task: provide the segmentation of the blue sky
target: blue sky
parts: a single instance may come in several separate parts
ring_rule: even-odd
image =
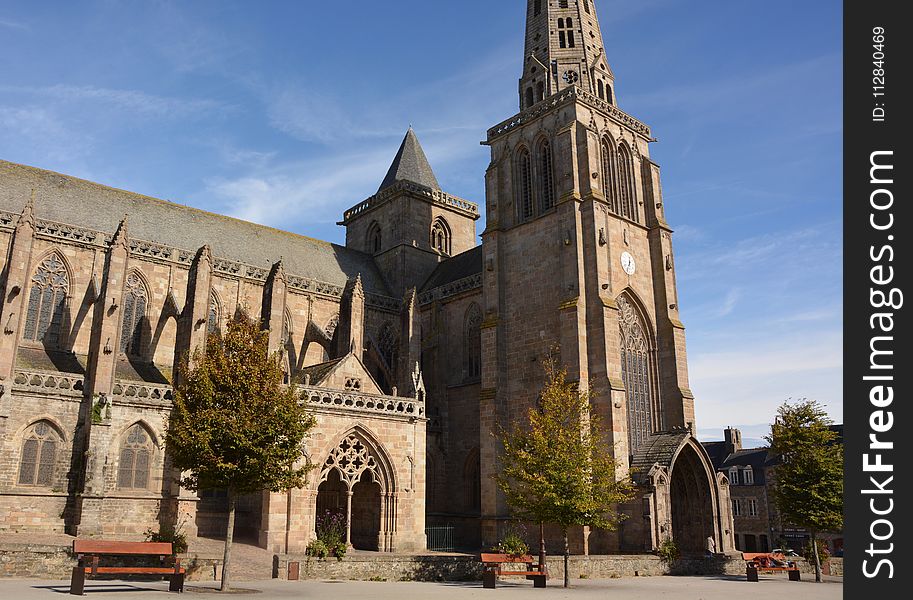
[[[443,187],[452,194],[483,203],[487,149],[478,144],[488,128],[517,112],[525,3],[520,0],[291,2],[86,0],[79,2],[0,1],[0,157],[342,243],[341,212],[376,191],[407,127],[413,123]],[[716,438],[725,425],[741,426],[747,439],[761,438],[778,405],[789,398],[811,397],[824,402],[836,421],[842,421],[842,191],[841,4],[823,0],[603,0],[596,2],[622,109],[651,125],[658,140],[651,153],[662,168],[667,217],[674,228],[681,310],[687,331],[691,380],[702,439]]]

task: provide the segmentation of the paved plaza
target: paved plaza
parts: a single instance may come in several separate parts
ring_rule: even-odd
[[[656,599],[719,600],[790,597],[806,600],[826,600],[842,598],[843,587],[839,578],[827,578],[826,583],[816,584],[812,581],[790,582],[784,577],[763,577],[759,583],[749,583],[742,577],[667,577],[658,577],[599,580],[573,580],[571,589],[565,590],[556,580],[547,589],[534,589],[529,582],[500,582],[497,590],[482,589],[480,582],[419,583],[415,582],[282,581],[239,582],[233,598],[253,598],[264,600],[302,598],[345,600],[386,600],[425,599],[456,600],[473,598],[573,600],[652,600]],[[167,591],[167,582],[138,583],[134,582],[86,581],[86,597],[105,598],[112,600],[151,600],[175,597]],[[70,583],[27,580],[0,580],[0,598],[7,600],[38,600],[66,597]],[[189,582],[185,589],[185,596],[216,597],[216,583]]]

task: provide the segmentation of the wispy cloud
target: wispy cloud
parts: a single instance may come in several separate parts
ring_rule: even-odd
[[[214,100],[204,99],[165,97],[129,89],[115,89],[91,86],[59,85],[39,87],[0,85],[0,92],[46,98],[50,101],[70,104],[78,102],[84,102],[124,111],[158,117],[182,117],[196,113],[211,114],[230,110],[230,106]]]
[[[29,26],[23,23],[5,18],[0,18],[0,27],[17,30],[26,31],[30,31],[31,29]]]

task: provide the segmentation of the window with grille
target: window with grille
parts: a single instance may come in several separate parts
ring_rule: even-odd
[[[748,516],[754,517],[758,516],[758,508],[756,499],[748,499]]]
[[[742,503],[741,499],[731,499],[732,505],[733,516],[737,517],[742,516]]]
[[[653,380],[653,355],[642,320],[629,300],[622,295],[618,300],[621,338],[621,359],[622,377],[625,387],[627,399],[628,436],[630,452],[632,456],[647,440],[654,430],[653,400],[654,389]]]
[[[752,466],[747,468],[743,470],[743,481],[745,485],[754,485],[753,472]]]
[[[69,276],[62,259],[55,252],[41,262],[31,280],[31,287],[26,315],[26,323],[23,335],[24,339],[42,343],[48,347],[56,348],[59,343],[60,332],[65,312],[69,290]]]
[[[729,470],[729,475],[730,485],[739,485],[739,472],[737,468],[733,468]]]
[[[148,300],[148,293],[142,279],[134,272],[127,277],[125,284],[120,349],[122,353],[138,356],[141,352],[142,334],[145,319]]]
[[[545,140],[539,145],[539,186],[541,198],[541,209],[543,212],[553,207],[555,202],[554,179],[552,152],[549,141]]]
[[[573,27],[574,26],[572,18],[559,18],[557,22],[558,24],[558,28],[559,48],[575,48],[576,44]]]
[[[473,302],[467,311],[464,320],[464,339],[463,343],[464,353],[464,369],[465,379],[470,380],[474,380],[479,378],[481,374],[481,334],[482,312],[478,304]]]
[[[61,439],[53,427],[45,421],[40,421],[29,428],[24,437],[21,451],[18,484],[28,486],[52,487],[54,483],[58,449],[61,443]]]
[[[150,481],[150,475],[153,453],[153,443],[148,432],[142,425],[136,424],[131,427],[124,438],[121,448],[118,470],[118,489],[148,489]]]

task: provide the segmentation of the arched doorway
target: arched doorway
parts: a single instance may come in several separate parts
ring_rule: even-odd
[[[675,461],[672,468],[670,486],[673,537],[681,552],[687,554],[701,553],[705,551],[707,538],[712,537],[716,540],[714,525],[714,515],[711,484],[701,458],[689,443],[683,447]]]
[[[395,520],[395,495],[392,484],[392,471],[380,450],[360,433],[353,431],[345,436],[329,455],[322,468],[316,497],[317,519],[328,513],[342,515],[346,524],[346,543],[359,550],[391,551]]]

